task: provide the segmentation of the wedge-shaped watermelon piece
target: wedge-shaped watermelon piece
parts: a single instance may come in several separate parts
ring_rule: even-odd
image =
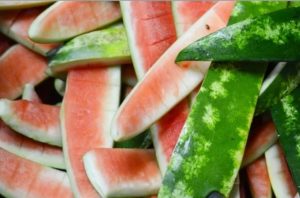
[[[3,0],[5,1],[0,1],[0,10],[18,9],[21,9],[34,7],[46,5],[51,3],[55,1],[53,0],[38,0],[40,1],[32,0],[19,1]]]
[[[177,36],[179,37],[193,25],[200,17],[214,5],[214,2],[206,1],[172,1],[172,10],[174,18]],[[209,26],[206,27],[209,28]]]
[[[0,11],[0,31],[7,36],[25,46],[40,54],[45,56],[52,50],[58,46],[60,44],[44,44],[36,43],[31,40],[28,35],[28,31],[30,26],[35,18],[45,9],[43,8],[32,8],[34,9],[30,9],[18,11]]]
[[[257,125],[254,121],[254,126],[250,132],[250,134],[247,143],[242,164],[242,166],[246,166],[251,163],[253,162],[265,153],[265,151],[269,149],[272,145],[276,143],[277,139],[278,139],[276,131],[275,126],[272,120],[271,121],[270,119],[265,121],[257,123]]]
[[[68,178],[66,173],[62,171],[43,166],[39,164],[26,159],[20,157],[11,153],[0,148],[0,176],[1,180],[0,185],[0,193],[6,197],[43,197],[45,198],[62,197],[70,198],[73,197]]]
[[[62,138],[60,126],[59,114],[60,108],[56,106],[48,105],[43,104],[24,100],[11,101],[3,98],[0,102],[0,116],[3,121],[9,126],[16,131],[28,137],[38,141],[58,146],[62,146]]]
[[[4,122],[0,120],[0,147],[4,149],[21,157],[28,159],[46,166],[49,166],[54,168],[65,169],[65,165],[64,160],[63,153],[61,148],[42,143],[38,142],[19,134],[12,130],[4,124]]]
[[[13,42],[8,38],[1,33],[0,34],[0,56],[8,49],[13,45]]]
[[[67,78],[67,84],[62,106],[61,117],[63,136],[63,149],[66,160],[66,167],[70,180],[73,191],[76,197],[87,197],[89,198],[98,197],[98,194],[89,181],[85,171],[82,159],[83,155],[90,150],[97,147],[112,148],[113,142],[110,133],[111,121],[113,116],[117,110],[119,104],[121,77],[120,67],[116,66],[114,67],[85,68],[70,71]]]
[[[60,42],[64,41],[81,34],[97,29],[116,21],[121,18],[121,14],[120,9],[118,2],[98,1],[61,1],[55,3],[47,9],[35,19],[31,26],[29,30],[29,37],[34,41],[43,43]]]
[[[278,103],[279,103],[280,99],[287,95],[297,87],[300,83],[300,63],[290,62],[291,63],[280,62],[282,63],[278,63],[264,81],[264,82],[261,89],[259,98],[256,106],[256,110],[255,114],[257,115],[265,111],[270,108],[274,105]]]
[[[300,191],[300,168],[299,170],[300,162],[300,87],[297,87],[293,92],[281,99],[279,103],[273,107],[271,111],[274,122],[276,126],[279,137],[279,141],[283,147],[284,153],[286,157],[288,165],[290,169],[294,180],[297,186],[298,194]]]
[[[113,137],[116,141],[127,139],[140,133],[143,131],[160,118],[186,96],[200,83],[210,64],[209,62],[191,63],[192,62],[187,63],[185,67],[179,67],[174,63],[177,53],[183,48],[200,37],[204,36],[225,26],[230,14],[233,3],[227,2],[221,2],[207,13],[200,19],[161,56],[154,64],[142,80],[137,85],[124,102],[123,102],[116,115],[112,127],[112,133]],[[212,27],[208,30],[205,26],[207,23]]]
[[[26,83],[31,83],[35,85],[37,84],[46,78],[45,73],[47,66],[47,62],[45,58],[32,52],[24,47],[20,45],[15,45],[6,51],[0,58],[0,98],[14,99],[20,96],[22,93],[23,88]]]
[[[157,193],[161,184],[161,177],[160,173],[153,150],[137,149],[114,149],[99,148],[90,151],[84,155],[84,165],[88,176],[93,185],[100,195],[104,197],[135,197],[152,195]]]
[[[268,173],[265,157],[263,156],[262,156],[246,167],[246,171],[248,179],[250,189],[252,197],[255,198],[272,198],[272,190],[270,180]]]
[[[138,78],[141,80],[149,69],[167,48],[176,40],[176,36],[173,18],[172,17],[171,6],[171,2],[149,1],[141,1],[137,2],[133,1],[120,1],[121,6],[124,24],[127,32],[129,44],[131,51],[133,61],[135,70]]]
[[[30,83],[29,83],[25,84],[25,85],[23,89],[22,98],[23,100],[27,100],[29,101],[41,103],[41,100],[36,92],[34,88],[34,85]]]
[[[100,30],[84,34],[77,37],[68,42],[61,48],[58,51],[49,63],[50,69],[48,73],[53,74],[71,69],[75,67],[92,66],[104,66],[120,64],[127,63],[131,62],[130,57],[130,53],[127,41],[127,38],[124,26],[121,23],[116,25],[107,27],[107,28]]]
[[[276,197],[289,197],[293,198],[297,193],[297,190],[286,162],[286,160],[281,147],[280,148],[279,144],[275,144],[275,145],[268,149],[265,154],[268,171],[268,172],[273,190]]]

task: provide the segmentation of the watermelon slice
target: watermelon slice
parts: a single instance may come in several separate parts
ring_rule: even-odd
[[[35,85],[37,84],[46,78],[45,73],[47,66],[46,59],[36,54],[25,48],[20,45],[15,45],[6,51],[0,58],[0,98],[14,99],[20,96],[22,93],[23,88],[26,83],[31,83]]]
[[[128,45],[127,40],[125,29],[121,23],[116,25],[107,27],[107,28],[100,30],[84,34],[77,37],[68,42],[61,48],[58,51],[55,55],[51,60],[49,64],[50,67],[48,73],[54,75],[59,72],[62,72],[76,67],[99,66],[104,66],[120,64],[132,62],[130,60],[130,53]]]
[[[152,195],[157,193],[161,184],[161,177],[160,173],[153,150],[137,149],[109,149],[102,148],[89,151],[84,157],[84,164],[88,176],[93,185],[100,195],[104,197],[132,197]]]
[[[55,1],[55,0],[42,0],[37,1],[35,0],[31,1],[33,0],[18,1],[20,0],[16,1],[7,0],[5,1],[0,1],[0,10],[18,9],[21,9],[34,7],[46,5],[51,3]]]
[[[61,148],[42,143],[38,142],[26,137],[19,134],[12,130],[8,127],[0,120],[0,147],[14,154],[32,161],[39,163],[43,165],[61,169],[65,169],[65,165],[64,160],[63,153]]]
[[[200,83],[210,64],[209,62],[201,62],[195,63],[189,62],[183,67],[178,67],[174,62],[178,52],[192,42],[199,38],[215,31],[225,26],[233,6],[233,2],[220,2],[203,16],[162,55],[154,64],[144,77],[142,81],[140,81],[124,102],[123,102],[116,115],[112,127],[112,132],[113,138],[117,141],[127,139],[142,132],[167,112],[186,96]],[[208,30],[204,24],[208,24],[211,26]],[[164,76],[162,79],[162,73]]]
[[[0,14],[0,31],[7,36],[38,53],[45,56],[52,50],[58,46],[58,44],[42,44],[33,42],[28,36],[28,31],[31,24],[36,17],[42,12],[44,8],[35,8],[31,9],[18,11],[1,11]]]
[[[131,51],[134,67],[138,78],[140,81],[148,70],[168,47],[176,40],[176,36],[174,24],[172,16],[171,7],[171,2],[141,1],[137,2],[133,1],[120,1],[122,12],[124,24],[127,32],[129,44]]]
[[[191,27],[200,17],[214,5],[214,2],[206,1],[172,1],[172,8],[175,24],[177,35],[179,37]]]
[[[271,119],[266,121],[262,123],[259,123],[251,130],[247,143],[242,164],[242,166],[245,166],[253,162],[257,159],[264,154],[264,152],[268,149],[274,144],[275,144],[278,138],[274,124]]]
[[[0,56],[8,49],[13,45],[13,42],[5,36],[4,35],[0,33]]]
[[[119,104],[121,74],[120,67],[94,67],[75,70],[71,70],[68,75],[65,95],[63,101],[61,113],[61,119],[63,135],[63,149],[66,160],[66,167],[70,180],[73,191],[76,197],[87,197],[89,198],[98,197],[97,193],[90,183],[86,174],[82,160],[83,155],[88,151],[96,147],[106,147],[111,148],[113,144],[113,141],[110,135],[111,120],[117,109]]]
[[[48,105],[43,104],[24,100],[11,101],[3,98],[0,102],[0,116],[3,121],[17,132],[22,134],[35,140],[57,146],[62,146],[62,139],[60,127],[59,112],[60,108],[56,106]]]
[[[271,198],[272,196],[272,190],[270,180],[268,173],[265,157],[263,156],[258,159],[246,167],[246,170],[248,178],[249,185],[251,192],[253,198]]]
[[[64,96],[66,85],[65,81],[62,80],[57,78],[56,80],[55,78],[54,85],[55,89],[57,92],[58,93],[62,96]]]
[[[41,197],[45,198],[62,197],[69,198],[73,197],[68,178],[65,172],[58,170],[46,167],[26,159],[20,157],[4,150],[0,147],[0,176],[1,180],[0,185],[0,194],[1,194],[7,197]]]
[[[26,83],[28,84],[25,84],[23,91],[22,98],[23,100],[27,100],[29,101],[41,103],[41,100],[36,92],[34,88],[34,85],[30,83]]]
[[[292,178],[281,147],[280,148],[279,144],[276,144],[267,150],[265,154],[268,171],[274,193],[276,197],[293,197],[297,194],[297,190]]]
[[[121,18],[121,14],[120,9],[118,2],[98,1],[59,1],[54,4],[47,9],[40,15],[35,19],[31,26],[29,30],[29,37],[33,40],[37,42],[45,43],[58,42],[64,41],[81,34],[97,29],[116,21]]]

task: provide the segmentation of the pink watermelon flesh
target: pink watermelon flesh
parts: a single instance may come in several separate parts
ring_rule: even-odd
[[[271,198],[272,196],[272,192],[270,180],[268,173],[265,157],[263,156],[262,156],[250,164],[246,167],[246,174],[247,172],[248,181],[251,192],[253,198]]]
[[[79,1],[61,1],[57,2],[47,9],[39,16],[35,20],[32,24],[29,30],[29,35],[32,40],[39,42],[57,42],[64,41],[71,38],[84,33],[91,31],[109,24],[121,18],[121,14],[119,4],[118,2],[98,1],[87,1],[83,2]]]
[[[42,143],[33,140],[17,133],[8,127],[0,120],[0,147],[8,151],[26,159],[34,161],[43,165],[61,169],[65,169],[63,153],[61,148]]]
[[[45,58],[41,56],[36,54],[31,51],[20,45],[14,45],[5,52],[0,58],[0,98],[14,99],[20,96],[22,93],[23,88],[26,83],[31,83],[35,85],[37,84],[46,78],[45,73],[47,66],[47,62]]]
[[[40,54],[45,56],[49,52],[55,48],[60,44],[54,43],[56,44],[42,44],[34,42],[30,39],[28,35],[28,31],[30,26],[34,20],[44,9],[45,8],[31,8],[33,9],[29,9],[18,11],[0,11],[0,31],[7,36],[16,41],[27,47]]]
[[[36,198],[41,197],[46,198],[61,197],[68,198],[73,196],[69,183],[67,175],[65,172],[58,170],[42,166],[39,164],[26,159],[20,157],[4,150],[5,149],[0,148],[0,179],[1,177],[0,186],[0,194],[9,197],[25,197]]]
[[[126,28],[133,61],[136,73],[139,80],[141,80],[149,69],[167,48],[176,40],[176,36],[174,24],[171,9],[171,2],[143,1],[121,1],[122,12],[123,16],[123,20]]]
[[[27,100],[29,101],[41,103],[41,100],[36,92],[34,88],[34,85],[33,85],[29,83],[25,84],[23,89],[22,98],[23,100]]]
[[[186,31],[206,12],[215,4],[214,2],[206,1],[173,1],[172,3],[172,7],[175,24],[176,30],[178,37],[180,36]]]
[[[120,91],[120,78],[121,76],[120,67],[99,68],[93,67],[95,68],[89,68],[76,70],[72,70],[68,73],[66,90],[62,105],[61,117],[63,133],[63,149],[66,160],[66,168],[69,176],[73,191],[77,197],[90,197],[88,198],[98,197],[97,193],[89,181],[85,171],[82,159],[83,155],[88,151],[94,148],[99,147],[111,148],[113,144],[113,141],[110,135],[110,128],[112,118],[118,108]]]
[[[277,140],[277,135],[274,123],[270,120],[261,123],[257,123],[257,125],[252,129],[249,137],[247,143],[246,147],[242,164],[242,166],[245,166],[249,164],[257,159],[264,154],[264,152],[274,144]]]
[[[3,98],[0,102],[0,116],[5,123],[16,131],[26,136],[35,140],[57,146],[62,146],[62,138],[60,126],[59,114],[60,108],[56,106],[48,105],[43,104],[24,100],[11,101]]]
[[[166,113],[192,91],[201,81],[209,66],[210,62],[186,62],[184,66],[180,67],[175,64],[175,59],[179,51],[194,41],[225,26],[230,15],[234,2],[220,2],[209,11],[202,17],[160,57],[150,69],[142,80],[137,85],[120,107],[114,119],[112,127],[112,132],[113,138],[117,141],[125,140],[137,135],[146,129],[152,124]],[[210,27],[208,30],[206,27],[207,23]]]
[[[89,151],[84,157],[84,165],[90,180],[98,192],[104,197],[132,197],[152,195],[158,192],[161,182],[161,177],[160,173],[153,150],[137,149],[110,149],[100,148]]]
[[[296,196],[297,192],[297,190],[295,184],[293,180],[290,172],[282,149],[278,143],[276,143],[270,148],[265,153],[268,172],[273,190],[276,197],[290,197],[292,198]]]
[[[13,42],[5,36],[4,35],[0,33],[0,56],[8,49],[13,45]]]

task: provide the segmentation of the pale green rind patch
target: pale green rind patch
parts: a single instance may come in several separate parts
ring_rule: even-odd
[[[131,62],[130,57],[130,52],[127,41],[127,38],[124,26],[121,24],[111,26],[105,29],[92,32],[79,36],[73,39],[67,43],[61,48],[58,51],[51,60],[49,64],[50,69],[47,73],[53,74],[65,71],[74,67],[86,66],[90,66],[94,64],[106,66],[121,64]]]

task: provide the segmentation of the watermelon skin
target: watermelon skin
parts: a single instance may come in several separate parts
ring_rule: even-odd
[[[161,182],[161,177],[159,168],[157,164],[154,151],[150,149],[112,149],[101,148],[97,149],[94,149],[85,154],[83,159],[86,171],[89,178],[95,188],[102,197],[138,197],[156,194],[158,192]]]
[[[193,24],[195,22],[207,11],[215,4],[214,2],[204,1],[172,1],[172,9],[176,30],[177,36],[179,37],[189,29]]]
[[[268,120],[260,123],[257,123],[251,131],[249,136],[244,154],[242,165],[242,167],[244,167],[253,162],[265,153],[265,151],[269,149],[272,145],[276,143],[277,139],[278,139],[275,126],[272,120]]]
[[[271,111],[274,122],[276,126],[277,132],[279,136],[279,141],[281,144],[289,167],[293,178],[297,187],[298,194],[300,191],[300,177],[299,179],[300,171],[299,167],[300,165],[300,124],[299,126],[300,120],[300,87],[298,87],[290,94],[281,99],[279,103],[273,107]]]
[[[246,167],[246,171],[248,179],[250,190],[253,198],[271,198],[272,196],[272,190],[270,180],[268,173],[266,162],[266,160],[264,156],[262,156]]]
[[[42,143],[38,142],[26,137],[19,134],[8,127],[0,119],[0,147],[14,154],[32,161],[36,162],[45,166],[53,167],[54,168],[65,169],[64,156],[61,148]]]
[[[17,156],[0,148],[0,176],[1,180],[0,185],[0,193],[6,197],[24,197],[25,194],[29,198],[34,198],[43,197],[47,198],[60,197],[64,197],[69,198],[73,197],[68,178],[65,172],[50,168],[42,166],[36,163],[26,159]]]
[[[113,26],[110,26],[104,29],[95,31],[81,35],[73,39],[66,43],[63,47],[58,50],[49,63],[49,70],[47,71],[49,75],[57,75],[57,73],[64,72],[71,69],[78,67],[107,66],[113,66],[117,64],[123,64],[131,62],[130,57],[130,53],[127,40],[125,29],[122,24],[118,24]]]
[[[18,11],[0,11],[0,31],[8,37],[14,40],[30,49],[39,54],[45,56],[52,50],[59,46],[59,44],[58,43],[52,44],[42,44],[34,42],[30,39],[28,35],[28,31],[30,26],[34,20],[44,9],[43,7],[41,8],[35,8],[24,10]]]
[[[287,95],[292,91],[299,85],[300,81],[300,64],[291,62],[289,63],[280,63],[274,68],[270,74],[266,79],[263,84],[257,104],[255,114],[258,115],[270,108],[274,105],[278,103],[280,99]]]
[[[47,66],[47,62],[45,58],[32,52],[24,47],[20,45],[14,45],[5,52],[0,58],[0,98],[15,99],[21,95],[23,88],[26,83],[31,83],[35,85],[42,81],[46,78],[45,73]]]
[[[220,16],[217,14],[229,13],[233,3],[224,3],[223,10],[219,12],[217,11],[211,10],[200,19],[161,56],[148,71],[144,78],[140,81],[127,98],[123,102],[116,115],[111,129],[114,140],[119,141],[128,139],[140,133],[146,129],[152,124],[160,118],[173,107],[184,98],[200,83],[210,64],[209,62],[192,63],[188,63],[183,67],[179,67],[174,63],[175,57],[180,50],[187,45],[197,39],[225,26],[226,18]],[[203,24],[207,24],[211,24],[211,28],[208,31]],[[164,78],[160,77],[163,72]]]
[[[110,135],[111,120],[117,109],[119,104],[121,74],[120,67],[116,66],[117,67],[109,67],[87,68],[72,70],[68,73],[66,90],[61,109],[61,117],[63,140],[63,150],[65,158],[67,172],[70,180],[73,191],[76,197],[98,197],[98,194],[91,184],[86,174],[82,159],[83,155],[90,150],[97,147],[111,148],[113,145],[113,141]]]
[[[57,146],[62,146],[62,138],[60,126],[59,114],[60,108],[56,106],[47,105],[39,103],[23,100],[11,101],[3,98],[0,102],[0,116],[3,121],[9,126],[17,132],[28,137],[40,142],[46,143]]]
[[[295,185],[288,167],[283,151],[279,144],[276,144],[267,150],[265,154],[268,171],[272,187],[273,190],[276,197],[289,197],[293,198],[297,193],[297,189]]]
[[[76,36],[102,27],[109,24],[113,23],[121,18],[121,13],[119,5],[117,2],[97,1],[86,2],[72,1],[68,1],[66,2],[56,2],[37,17],[31,25],[29,31],[29,37],[34,41],[44,43],[61,42],[67,40]]]
[[[22,1],[12,1],[6,0],[8,1],[0,1],[0,10],[5,10],[18,9],[22,9],[36,7],[45,5],[50,4],[53,2],[54,2],[54,0],[50,0],[36,1],[31,1],[33,0],[27,1],[28,0]]]
[[[126,28],[127,35],[136,74],[139,80],[143,78],[146,73],[155,62],[166,50],[176,39],[176,35],[175,30],[171,9],[171,2],[143,1],[136,2],[134,1],[120,1],[122,12],[124,24]]]

